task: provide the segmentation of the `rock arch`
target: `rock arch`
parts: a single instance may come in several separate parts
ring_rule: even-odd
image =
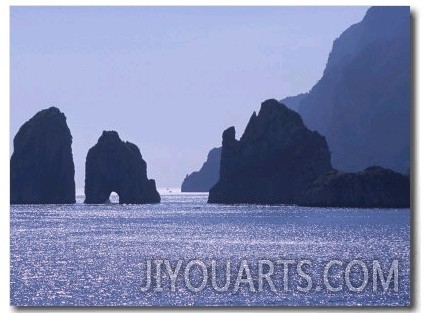
[[[160,203],[160,196],[156,189],[155,180],[147,178],[147,164],[143,159],[139,149],[135,144],[122,141],[116,131],[103,131],[103,132],[96,145],[89,150],[86,159],[85,195],[86,195],[85,203],[96,204],[101,204],[107,202],[112,192],[116,192],[119,197],[119,203],[124,204]]]

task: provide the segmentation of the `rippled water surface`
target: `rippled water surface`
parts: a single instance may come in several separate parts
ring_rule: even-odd
[[[273,305],[409,305],[410,276],[409,272],[410,246],[409,209],[358,209],[308,208],[285,206],[260,206],[246,205],[232,206],[207,204],[207,194],[168,193],[162,196],[162,203],[154,205],[84,205],[80,197],[76,205],[11,205],[11,305],[59,305]],[[209,271],[212,260],[217,260],[217,272],[223,285],[225,260],[231,260],[231,284],[228,292],[218,292],[213,289],[209,278],[205,288],[197,293],[186,289],[182,272],[177,276],[176,291],[171,291],[169,277],[164,269],[161,275],[162,292],[153,290],[156,279],[152,278],[152,288],[145,293],[139,289],[146,284],[146,260],[169,259],[173,268],[179,260],[183,260],[183,266],[193,259],[203,260]],[[248,261],[256,290],[258,288],[257,261],[263,258],[275,262],[279,259],[310,260],[313,267],[303,268],[312,277],[313,287],[309,292],[300,292],[296,286],[303,286],[307,283],[296,274],[295,266],[289,269],[288,291],[284,291],[282,285],[282,269],[276,266],[273,277],[278,292],[273,292],[266,283],[262,291],[250,292],[248,284],[244,284],[235,292],[233,287],[240,263],[243,259]],[[342,260],[344,266],[353,259],[363,260],[369,269],[368,284],[362,293],[349,291],[344,283],[342,269],[334,268],[332,284],[344,286],[341,292],[331,292],[323,288],[323,269],[326,262],[335,259]],[[393,290],[393,285],[385,294],[380,285],[376,292],[372,292],[372,260],[378,260],[386,271],[394,259],[399,260],[399,291]],[[199,286],[201,276],[200,267],[192,267],[193,285]],[[360,274],[352,277],[353,283],[360,282]]]

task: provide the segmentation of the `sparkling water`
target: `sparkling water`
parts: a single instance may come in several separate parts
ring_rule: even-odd
[[[303,305],[368,305],[410,305],[410,209],[307,208],[294,206],[230,205],[207,204],[207,193],[181,193],[163,190],[161,204],[133,205],[106,204],[102,205],[85,205],[81,196],[75,205],[11,205],[11,272],[10,276],[11,304],[19,306],[96,305],[128,306],[151,305],[252,305],[256,306],[271,305],[294,306]],[[152,288],[144,292],[140,289],[147,284],[147,260],[169,260],[173,267],[182,259],[185,265],[191,260],[200,260],[208,266],[215,260],[219,270],[218,275],[222,286],[225,281],[225,262],[230,259],[232,286],[236,278],[241,260],[248,260],[256,292],[249,290],[249,284],[242,284],[236,292],[232,287],[226,292],[215,291],[209,278],[203,291],[195,292],[187,289],[183,273],[177,276],[176,290],[172,291],[169,277],[164,269],[160,274],[163,291],[154,290],[155,276],[152,280]],[[257,262],[262,259],[271,260],[310,260],[312,266],[304,269],[312,278],[312,289],[307,292],[298,291],[297,286],[304,286],[306,281],[297,275],[295,266],[289,269],[288,290],[283,290],[282,269],[276,267],[273,277],[278,292],[272,291],[269,285],[265,284],[262,291],[258,291],[258,275]],[[332,272],[332,284],[343,286],[340,292],[331,292],[323,287],[323,269],[329,260],[341,260],[344,266],[354,259],[363,261],[370,270],[366,288],[360,292],[352,292],[345,286],[342,269]],[[379,260],[386,276],[392,260],[399,261],[399,286],[396,292],[392,286],[385,293],[380,285],[374,293],[372,287],[372,260]],[[202,271],[194,267],[192,271],[193,285],[198,286],[202,279]],[[353,273],[352,284],[360,285],[361,274]],[[118,200],[113,195],[112,202]]]

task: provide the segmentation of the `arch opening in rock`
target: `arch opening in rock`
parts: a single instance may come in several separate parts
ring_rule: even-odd
[[[160,196],[157,191],[155,181],[147,178],[147,164],[143,159],[139,149],[135,144],[129,142],[125,142],[120,139],[118,133],[114,131],[104,131],[97,143],[88,152],[86,162],[85,192],[86,196],[85,203],[94,204],[101,204],[110,201],[112,202],[111,193],[114,192],[119,196],[119,203],[124,204],[160,203]]]
[[[119,200],[120,198],[118,193],[114,191],[112,191],[109,196],[109,203],[114,204],[119,204]]]

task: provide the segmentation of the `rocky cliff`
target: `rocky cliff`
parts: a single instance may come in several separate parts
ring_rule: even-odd
[[[348,171],[359,171],[370,166],[377,165],[405,173],[410,166],[410,16],[409,7],[372,7],[367,12],[363,20],[347,29],[334,42],[323,76],[307,94],[286,98],[281,101],[301,114],[307,128],[318,131],[325,136],[332,153],[332,165],[339,170]]]
[[[335,40],[322,77],[310,91],[296,96],[284,98],[281,102],[301,115],[306,126],[312,130],[316,130],[326,137],[332,156],[332,166],[343,171],[360,171],[370,166],[377,165],[404,173],[409,169],[410,145],[410,16],[409,7],[371,7],[361,22],[351,26]],[[214,169],[210,168],[207,172],[200,171],[193,182],[207,180],[209,173],[219,173],[219,166]]]
[[[208,202],[233,204],[240,203],[273,204],[296,204],[304,206],[345,207],[409,207],[409,195],[410,185],[408,176],[380,167],[375,166],[356,173],[345,173],[332,169],[330,162],[330,155],[325,138],[315,131],[311,131],[305,127],[299,114],[280,104],[274,99],[263,102],[258,115],[253,114],[240,141],[235,138],[235,128],[231,127],[223,132],[219,181],[210,190]]]
[[[42,110],[21,126],[13,141],[14,150],[10,162],[10,202],[13,204],[64,204],[75,203],[75,189],[74,174],[75,172],[72,151],[72,136],[67,124],[65,115],[57,108],[51,107],[48,109]]]
[[[223,132],[219,182],[210,190],[208,202],[215,203],[264,203],[268,204],[279,203],[295,203],[299,195],[318,177],[331,169],[330,155],[325,138],[316,132],[310,131],[305,127],[299,114],[279,104],[277,100],[272,99],[262,103],[259,113],[254,112],[240,140],[236,140],[234,126]]]
[[[207,159],[199,171],[193,172],[185,177],[181,187],[181,192],[209,192],[212,186],[216,184],[219,178],[219,171],[221,156],[221,147],[217,148],[213,148],[208,154]]]
[[[410,206],[410,181],[408,176],[390,170],[379,167],[371,167],[358,173],[345,173],[334,170],[327,173],[318,178],[303,194],[298,200],[298,204],[306,206],[329,207],[377,207],[382,208],[401,207],[405,208]]]
[[[120,204],[129,204],[156,203],[160,202],[160,196],[156,189],[155,180],[147,178],[147,167],[146,163],[143,159],[139,149],[135,144],[122,141],[116,131],[104,131],[103,132],[96,145],[91,148],[87,154],[86,163],[85,194],[86,196],[85,203],[100,204],[107,202],[112,191],[118,193]]]

